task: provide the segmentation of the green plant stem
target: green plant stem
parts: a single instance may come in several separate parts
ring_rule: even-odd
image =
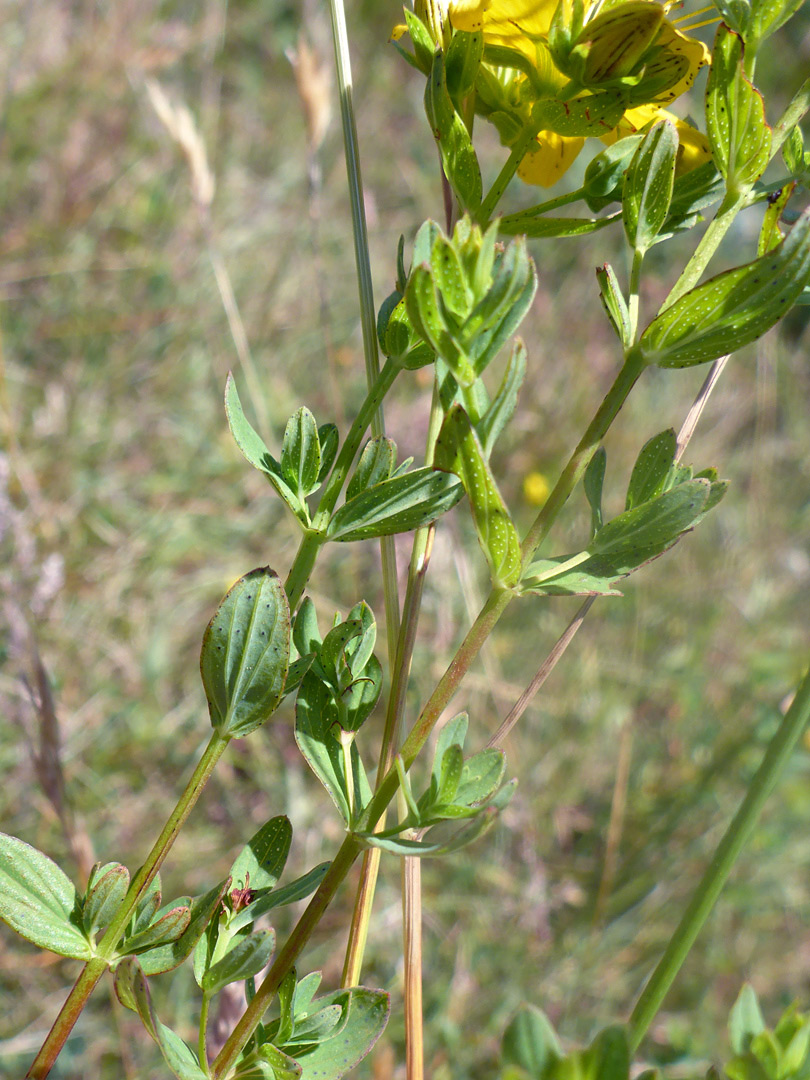
[[[662,313],[697,284],[710,261],[740,210],[744,207],[746,201],[744,195],[727,191],[715,216],[707,228],[697,247],[675,285],[667,297],[661,308]]]
[[[308,905],[271,967],[245,1012],[231,1033],[211,1068],[211,1076],[216,1080],[220,1080],[226,1076],[236,1061],[240,1052],[255,1030],[284,978],[293,967],[298,957],[355,860],[360,850],[359,842],[351,835],[346,837],[330,867]]]
[[[255,1030],[283,979],[293,965],[361,850],[360,843],[352,836],[347,836],[322,882],[276,959],[247,1010],[234,1029],[212,1067],[211,1074],[214,1080],[222,1080]],[[484,643],[515,594],[499,587],[493,589],[447,669],[404,742],[400,755],[405,768],[409,769]],[[537,544],[544,537],[643,369],[641,362],[629,357],[625,363],[572,456],[530,534],[538,536]],[[374,828],[401,786],[395,762],[381,780],[360,824],[363,830]],[[535,548],[523,541],[527,559]],[[545,511],[553,499],[555,509]]]
[[[430,558],[435,527],[431,524],[416,531],[413,542],[401,624],[397,637],[395,658],[391,668],[391,682],[377,773],[378,783],[392,766],[397,752],[408,681],[415,642],[424,584]],[[381,848],[370,848],[364,853],[350,929],[342,980],[342,986],[351,986],[359,983],[381,854]],[[433,464],[436,440],[444,416],[435,379],[426,444],[425,465]],[[384,825],[384,816],[379,824]]]
[[[525,129],[513,147],[508,158],[476,213],[476,220],[483,230],[487,227],[496,208],[504,194],[531,142],[536,138],[536,132],[532,129]]]
[[[628,396],[644,368],[644,363],[631,352],[627,357],[618,375],[564,469],[558,481],[528,532],[522,544],[524,566],[528,563],[547,535],[556,518],[587,467],[603,438]]]
[[[326,541],[325,532],[338,498],[363,438],[383,400],[398,375],[401,367],[389,358],[369,391],[354,421],[339,453],[313,519],[312,527],[305,532],[285,582],[285,588],[291,611],[295,612],[321,548]]]
[[[736,860],[757,824],[765,803],[781,776],[810,718],[810,670],[798,687],[794,700],[773,737],[763,760],[750,784],[747,794],[722,839],[682,918],[652,976],[639,997],[629,1021],[629,1038],[631,1049],[636,1050],[640,1044],[725,884]]]
[[[208,993],[203,990],[201,1003],[199,1023],[198,1048],[198,1056],[201,1068],[208,1074],[207,1045],[207,1029],[210,1004],[210,997]]]
[[[803,118],[810,108],[810,79],[806,79],[772,130],[771,150],[771,161],[777,155],[789,133]]]
[[[628,294],[628,312],[630,324],[630,340],[634,342],[638,339],[639,306],[639,298],[641,273],[645,252],[637,248],[633,252]]]
[[[166,824],[143,865],[135,875],[125,898],[99,944],[96,956],[86,964],[52,1026],[27,1075],[30,1080],[40,1080],[47,1076],[95,986],[115,956],[115,951],[138,903],[147,890],[171,848],[230,740],[215,730],[202,756]]]
[[[580,200],[585,192],[585,188],[578,188],[573,191],[505,216],[503,221],[523,220],[540,216]]]

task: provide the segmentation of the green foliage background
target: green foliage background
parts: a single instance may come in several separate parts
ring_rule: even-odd
[[[155,117],[143,87],[146,74],[188,105],[200,125],[217,181],[210,232],[232,278],[277,448],[286,418],[302,403],[344,430],[364,387],[341,137],[333,121],[321,152],[323,192],[312,201],[303,114],[286,54],[303,26],[331,65],[326,13],[308,0],[82,3],[11,0],[5,11],[0,92],[0,320],[2,328],[0,496],[0,760],[1,826],[79,870],[32,762],[40,750],[32,642],[48,671],[60,723],[67,798],[84,861],[121,859],[136,868],[209,732],[197,661],[203,627],[230,582],[264,562],[285,573],[298,542],[294,526],[260,475],[247,467],[227,434],[221,397],[229,368],[244,385],[183,158]],[[602,601],[507,748],[521,788],[496,832],[449,863],[425,865],[427,1069],[433,1077],[491,1077],[499,1038],[520,999],[543,1006],[565,1038],[582,1038],[626,1013],[756,765],[786,696],[807,662],[810,510],[810,375],[806,308],[731,363],[690,447],[689,459],[732,479],[731,493],[699,531],[631,581],[625,599]],[[688,1065],[726,1052],[720,1025],[746,976],[753,979],[770,1018],[795,995],[807,1002],[810,931],[808,748],[800,751],[647,1041],[649,1059]],[[611,378],[618,356],[598,300],[592,267],[614,256],[618,241],[606,231],[584,241],[534,242],[541,288],[525,329],[531,367],[517,420],[496,450],[494,466],[507,501],[525,525],[533,518],[522,483],[533,470],[553,478]],[[392,287],[397,237],[442,210],[435,151],[421,111],[421,82],[386,43],[397,5],[351,4],[357,107],[378,300]],[[297,755],[286,705],[269,729],[231,748],[163,873],[168,893],[203,891],[225,872],[238,846],[269,816],[286,811],[295,826],[290,876],[331,855],[340,839],[337,818]],[[483,563],[464,507],[441,523],[434,553],[412,683],[412,717],[483,596]],[[577,601],[530,601],[512,607],[456,704],[471,711],[474,746],[501,719],[574,610]],[[40,955],[5,929],[0,934],[0,1076],[19,1076],[38,1046],[74,975],[74,963]],[[100,991],[53,1073],[59,1077],[160,1077],[161,1068],[142,1028]],[[647,437],[682,418],[705,373],[649,370],[608,440],[607,496],[618,510],[631,462]],[[322,620],[365,596],[383,621],[376,546],[330,547],[311,584]],[[398,865],[386,860],[365,977],[367,984],[399,989]],[[810,50],[807,6],[771,48],[772,68],[757,71],[774,116],[798,84]],[[386,416],[402,455],[421,452],[431,385],[423,372],[402,377]],[[621,747],[632,759],[618,859],[604,911],[594,916]],[[351,897],[345,892],[327,916],[311,962],[336,983]],[[156,999],[179,1030],[193,1019],[189,984],[156,981]],[[403,1036],[395,1019],[362,1075],[391,1076]],[[750,210],[731,239],[724,264],[752,257],[760,211]],[[649,255],[663,283],[672,281],[688,236]],[[562,530],[581,538],[587,518],[581,496],[568,511]],[[514,209],[533,200],[526,188],[514,195]]]

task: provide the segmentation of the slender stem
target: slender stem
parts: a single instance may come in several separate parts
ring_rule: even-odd
[[[525,129],[513,147],[507,160],[503,166],[476,214],[476,218],[482,229],[487,227],[496,208],[506,190],[527,150],[536,136],[536,132],[532,129]]]
[[[587,467],[602,440],[643,370],[643,362],[631,351],[617,377],[564,469],[558,481],[528,532],[522,544],[524,565],[529,561],[547,535],[554,521]]]
[[[395,362],[388,360],[368,393],[339,453],[314,517],[312,527],[305,532],[286,580],[285,587],[291,611],[295,611],[316,562],[320,549],[326,541],[325,532],[341,490],[365,434],[386,394],[393,383],[400,369]]]
[[[629,1040],[632,1051],[637,1049],[655,1016],[722,890],[736,860],[757,824],[765,802],[776,785],[810,719],[810,670],[798,688],[794,699],[772,740],[743,801],[721,841],[682,918],[652,976],[639,997],[629,1021]]]
[[[403,920],[404,1001],[406,1044],[406,1080],[423,1080],[424,1074],[422,972],[422,936],[421,859],[411,856],[402,858]]]
[[[35,1059],[27,1075],[32,1080],[40,1080],[47,1076],[95,986],[115,955],[115,951],[138,903],[145,893],[161,866],[230,740],[215,730],[202,756],[167,822],[144,863],[133,879],[126,896],[98,946],[96,956],[88,962],[73,987]]]
[[[360,846],[353,836],[347,836],[307,907],[271,967],[245,1012],[236,1025],[211,1067],[211,1076],[216,1080],[222,1080],[233,1066],[240,1052],[255,1030],[284,978],[294,965],[298,957],[355,860],[360,850]]]
[[[396,378],[400,370],[399,364],[391,359],[387,359],[382,370],[369,391],[338,455],[313,520],[313,530],[323,531],[327,526],[341,490],[364,436],[383,400]]]
[[[802,119],[810,108],[810,79],[806,79],[777,123],[773,127],[771,143],[771,160],[779,153],[785,140],[790,132]]]
[[[636,248],[634,249],[630,276],[628,298],[628,310],[630,326],[630,341],[636,341],[638,336],[639,306],[639,296],[641,272],[645,251]]]
[[[401,624],[396,644],[396,653],[391,669],[391,682],[377,774],[378,783],[392,766],[397,752],[409,674],[415,642],[424,583],[429,563],[435,527],[430,525],[416,531],[413,542]],[[380,848],[370,848],[364,854],[351,923],[342,979],[342,986],[351,986],[359,983],[381,854]],[[425,464],[433,464],[435,443],[444,416],[435,379],[426,445]],[[380,827],[384,827],[384,814],[379,823]]]
[[[198,1046],[198,1056],[201,1068],[208,1074],[207,1039],[207,1030],[210,1005],[210,995],[204,990],[202,994],[199,1023]]]
[[[354,113],[351,63],[344,6],[342,0],[330,0],[332,25],[351,213],[367,385],[370,392],[379,377],[380,371],[372,277],[370,262],[358,139]],[[399,623],[399,599],[398,595],[395,544],[393,535],[380,538],[384,602],[389,658],[393,660]],[[381,398],[371,418],[371,430],[374,437],[383,435],[385,430]]]
[[[584,602],[555,644],[526,689],[521,695],[503,722],[486,744],[487,748],[501,747],[506,738],[522,716],[530,703],[554,669],[581,626],[596,597],[591,595]]]
[[[509,215],[505,215],[502,220],[506,222],[524,220],[530,217],[538,217],[577,201],[583,197],[584,188],[579,188],[570,192],[540,203]]]
[[[662,313],[697,284],[707,266],[740,210],[745,206],[745,198],[737,193],[727,192],[714,218],[710,223],[699,244],[661,308]]]

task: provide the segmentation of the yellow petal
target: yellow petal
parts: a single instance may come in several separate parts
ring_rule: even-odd
[[[516,172],[524,182],[545,187],[551,187],[566,173],[584,145],[584,138],[573,138],[561,136],[551,131],[542,131],[537,136],[537,148],[529,151],[525,154]]]
[[[452,26],[456,29],[468,32],[476,32],[482,29],[484,18],[484,14],[489,6],[489,0],[451,0],[449,7],[449,13]]]
[[[692,85],[699,70],[711,61],[711,52],[705,44],[678,31],[668,20],[664,20],[659,34],[656,40],[656,46],[661,52],[647,65],[646,74],[669,69],[680,74],[677,81],[657,97],[658,101],[669,102],[686,92]]]

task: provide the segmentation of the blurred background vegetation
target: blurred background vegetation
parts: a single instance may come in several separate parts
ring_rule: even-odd
[[[276,448],[286,419],[302,402],[344,431],[364,388],[341,134],[333,118],[314,157],[291,59],[312,63],[306,103],[321,124],[334,97],[327,14],[314,0],[6,0],[0,56],[0,323],[2,327],[0,497],[0,824],[50,854],[78,879],[95,859],[139,864],[210,730],[197,668],[201,633],[223,592],[239,574],[266,562],[284,574],[297,544],[296,527],[230,441],[221,404],[226,372],[233,369],[252,414]],[[425,870],[427,1066],[430,1077],[490,1078],[501,1032],[522,998],[544,1007],[566,1039],[581,1039],[626,1014],[759,760],[808,655],[810,488],[808,308],[729,365],[687,455],[733,481],[728,498],[697,532],[628,583],[625,599],[600,601],[563,662],[508,744],[518,794],[496,830],[474,848]],[[744,978],[752,979],[772,1020],[792,998],[810,999],[810,757],[800,750],[645,1045],[647,1058],[685,1076],[725,1052],[724,1020]],[[525,525],[534,516],[524,481],[535,471],[553,479],[612,377],[618,356],[598,300],[593,267],[611,258],[623,273],[618,236],[604,232],[586,240],[535,244],[541,290],[524,328],[531,364],[518,416],[495,453],[506,501]],[[396,240],[442,210],[436,155],[421,107],[422,81],[386,43],[398,6],[355,0],[350,5],[357,106],[378,302],[393,286]],[[335,814],[297,755],[287,705],[269,728],[229,751],[164,870],[166,895],[204,890],[225,873],[239,845],[271,814],[289,813],[295,830],[289,874],[331,856],[340,838]],[[451,654],[485,590],[482,561],[463,506],[441,522],[429,578],[409,704],[411,719]],[[576,600],[529,600],[511,609],[455,704],[471,711],[473,738],[482,741],[504,715],[577,606]],[[30,948],[5,928],[0,933],[0,1076],[22,1076],[75,975],[75,964]],[[158,1078],[165,1074],[140,1023],[99,990],[53,1072],[58,1078]],[[608,502],[618,509],[636,451],[651,434],[680,422],[706,371],[648,372],[608,439]],[[364,981],[393,990],[395,1018],[361,1075],[401,1075],[399,867],[385,861]],[[375,543],[329,548],[310,585],[323,622],[365,596],[384,625]],[[187,161],[149,103],[147,79],[193,114],[217,184],[209,216],[196,204]],[[808,5],[772,43],[758,77],[775,118],[803,77],[810,55]],[[402,377],[386,412],[403,455],[421,453],[431,386],[424,372]],[[329,912],[305,965],[338,979],[351,896],[347,889]],[[191,975],[155,979],[158,1008],[186,1035],[195,1019]],[[646,295],[649,311],[695,241],[689,236],[653,249]],[[230,279],[260,388],[251,395],[225,309]],[[751,257],[761,213],[749,210],[720,256],[723,266]],[[556,535],[559,552],[581,539],[587,521],[578,495]],[[612,805],[620,835],[613,866],[605,851]],[[490,176],[503,152],[482,132]],[[57,717],[65,790],[54,767]],[[511,196],[515,208],[537,200],[525,187]]]

